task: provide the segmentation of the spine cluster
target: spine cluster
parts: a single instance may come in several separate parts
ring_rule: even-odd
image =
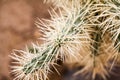
[[[90,76],[94,79],[96,78],[96,74],[97,75],[101,76],[104,80],[108,76],[115,64],[120,62],[120,58],[119,60],[120,54],[120,1],[118,0],[44,0],[44,2],[51,2],[54,4],[55,8],[50,11],[51,19],[49,20],[47,19],[39,20],[39,22],[36,22],[37,28],[38,26],[40,30],[43,34],[43,37],[40,39],[44,39],[44,43],[40,45],[35,45],[34,43],[32,48],[27,48],[26,51],[18,50],[14,52],[11,56],[15,61],[13,66],[12,67],[12,73],[15,74],[15,80],[48,80],[48,74],[52,72],[51,67],[51,66],[57,71],[55,65],[58,65],[56,60],[60,60],[64,63],[65,62],[72,63],[76,62],[81,66],[83,66],[83,68],[75,73],[75,75],[82,74],[88,75],[86,74],[91,73],[93,73]],[[59,10],[56,13],[55,9]]]

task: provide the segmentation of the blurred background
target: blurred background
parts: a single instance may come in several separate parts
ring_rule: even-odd
[[[26,45],[30,45],[32,41],[33,42],[39,41],[39,39],[38,39],[41,35],[38,30],[34,23],[36,20],[37,22],[37,18],[44,18],[49,19],[50,17],[48,10],[50,9],[51,5],[52,4],[45,4],[44,5],[43,0],[0,0],[0,80],[13,80],[13,76],[10,73],[10,69],[11,61],[12,61],[9,57],[9,56],[12,52],[13,49],[24,49]],[[59,70],[63,71],[63,75],[61,77],[55,74],[52,74],[51,79],[52,80],[85,80],[84,77],[79,76],[73,77],[72,74],[80,68],[75,68],[72,70],[63,66],[65,67],[59,67]],[[113,76],[109,77],[112,78],[107,80],[120,80],[119,76],[120,74],[120,70],[117,69],[116,72],[118,73],[117,76]],[[97,78],[96,80],[98,80]],[[102,80],[101,78],[100,80]]]
[[[0,0],[0,80],[12,80],[10,73],[10,66],[11,58],[10,60],[9,56],[12,52],[13,49],[24,49],[26,45],[32,44],[30,43],[32,42],[36,42],[40,36],[40,35],[37,28],[34,23],[37,19],[38,18],[49,18],[48,10],[50,7],[50,5],[45,4],[44,5],[43,0]]]

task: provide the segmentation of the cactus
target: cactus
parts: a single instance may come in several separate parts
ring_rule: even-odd
[[[118,0],[44,0],[45,4],[47,2],[51,2],[55,5],[55,9],[53,8],[51,12],[50,10],[51,19],[49,20],[46,19],[40,20],[36,23],[37,27],[39,27],[40,31],[43,32],[43,37],[40,39],[44,39],[44,43],[40,45],[35,45],[34,43],[32,48],[28,48],[24,51],[22,50],[18,50],[14,52],[11,56],[15,61],[15,65],[12,66],[12,73],[16,75],[15,80],[48,80],[48,74],[52,72],[51,67],[51,66],[59,73],[54,65],[58,65],[56,60],[60,60],[64,63],[70,63],[74,64],[76,62],[81,66],[83,66],[83,68],[75,73],[75,75],[82,74],[86,75],[91,72],[92,74],[91,76],[93,80],[95,79],[97,74],[98,75],[102,77],[102,78],[106,80],[115,64],[120,62],[119,56],[120,50],[120,15],[120,1]],[[55,11],[56,7],[58,10],[58,12]]]

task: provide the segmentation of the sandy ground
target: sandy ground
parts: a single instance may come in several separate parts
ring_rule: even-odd
[[[24,49],[26,45],[30,45],[32,41],[33,42],[39,41],[38,38],[39,38],[41,34],[39,33],[37,28],[34,23],[36,20],[37,22],[37,18],[50,18],[50,15],[48,13],[48,9],[50,9],[50,5],[46,4],[43,4],[43,0],[0,0],[0,80],[12,80],[12,75],[10,73],[10,66],[11,58],[10,60],[9,56],[13,49]],[[61,77],[59,77],[56,73],[52,75],[50,80],[84,80],[84,78],[80,76],[76,77],[73,77],[72,75],[77,69],[72,70],[64,69],[62,68],[64,67],[60,67],[60,69],[62,69],[64,73],[65,74]],[[120,73],[117,75],[119,76],[111,76],[112,79],[111,80],[120,80],[119,77]],[[119,70],[115,72],[119,72],[120,71],[120,70]],[[111,79],[107,79],[109,80]]]

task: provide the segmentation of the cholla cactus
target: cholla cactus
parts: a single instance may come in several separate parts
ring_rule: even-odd
[[[38,20],[40,21],[35,23],[40,29],[41,32],[43,32],[43,37],[40,39],[44,39],[44,43],[41,45],[35,45],[34,43],[32,50],[28,48],[26,51],[18,51],[18,53],[14,53],[11,57],[16,61],[15,64],[17,65],[12,66],[13,70],[12,71],[15,75],[16,76],[15,80],[45,80],[50,79],[46,76],[51,72],[51,65],[57,72],[57,70],[54,65],[59,65],[55,62],[59,59],[64,62],[71,63],[77,62],[80,66],[84,66],[81,70],[75,73],[75,75],[80,74],[78,73],[86,74],[90,72],[92,72],[92,79],[96,79],[95,78],[97,74],[103,78],[104,79],[106,79],[106,76],[109,76],[109,73],[114,66],[115,62],[120,62],[119,56],[120,50],[120,15],[120,1],[118,0],[45,0],[45,2],[53,2],[58,9],[58,13],[56,13],[54,9],[50,12],[51,18],[50,20],[45,19],[43,20]]]

